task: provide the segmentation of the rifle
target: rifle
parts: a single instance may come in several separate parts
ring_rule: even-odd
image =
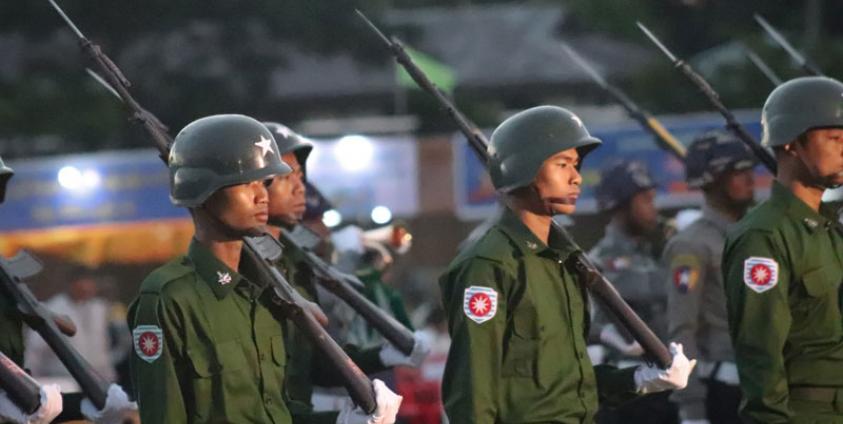
[[[770,81],[775,86],[779,86],[782,82],[781,78],[763,61],[753,50],[746,46],[744,46],[744,52],[747,57]]]
[[[21,252],[11,259],[0,258],[0,285],[5,296],[11,297],[16,303],[24,321],[43,338],[78,383],[85,394],[98,409],[102,410],[105,405],[109,383],[96,373],[88,362],[62,336],[55,319],[33,295],[21,280],[27,276],[32,275],[41,269],[41,265],[31,256],[25,252]]]
[[[617,291],[582,251],[563,227],[553,222],[550,232],[554,235],[577,249],[566,262],[577,274],[587,289],[633,337],[643,348],[650,359],[655,360],[662,368],[669,368],[673,358],[667,348],[622,298]],[[472,123],[455,107],[453,103],[418,67],[406,52],[401,42],[395,37],[389,38],[374,25],[359,9],[356,13],[363,19],[371,30],[388,46],[396,60],[422,89],[432,95],[448,115],[454,120],[474,151],[483,163],[488,163],[489,157],[487,150],[488,141],[480,129]]]
[[[810,61],[803,55],[796,50],[783,35],[779,32],[760,15],[756,13],[753,17],[756,21],[780,47],[782,47],[801,68],[808,74],[814,76],[824,76],[824,74]]]
[[[706,80],[700,75],[686,62],[677,58],[649,29],[640,22],[636,22],[637,25],[652,42],[669,58],[676,68],[680,70],[688,79],[692,81],[697,88],[721,114],[726,119],[727,126],[741,141],[745,143],[771,173],[776,176],[777,164],[772,154],[763,147],[757,143],[754,139],[738,121],[728,108],[723,104],[718,95]]]
[[[261,278],[271,286],[278,297],[275,302],[288,307],[286,311],[296,325],[309,336],[318,349],[331,359],[334,366],[345,378],[344,384],[354,402],[366,412],[373,413],[377,406],[372,383],[368,378],[316,320],[310,311],[299,303],[298,298],[294,296],[294,290],[273,264],[280,254],[276,255],[274,251],[265,246],[272,246],[271,236],[263,234],[257,237],[243,237],[244,251],[256,266]],[[79,38],[80,46],[97,65],[103,73],[99,81],[118,94],[133,119],[141,123],[153,139],[159,151],[159,156],[167,165],[169,153],[173,140],[168,133],[165,125],[136,101],[129,91],[130,83],[116,65],[99,47],[84,36],[56,3],[52,0],[48,0]]]
[[[593,81],[605,91],[619,104],[624,108],[628,115],[640,124],[643,128],[651,133],[655,138],[660,147],[667,150],[675,156],[675,157],[683,162],[686,155],[686,148],[662,125],[660,121],[647,111],[640,108],[627,94],[617,87],[610,84],[580,55],[571,47],[566,43],[562,43],[562,47],[575,63],[579,66],[591,77]]]
[[[27,415],[34,413],[40,406],[40,385],[19,366],[6,355],[0,352],[0,386],[9,396],[13,403]]]
[[[415,340],[412,333],[402,324],[393,317],[385,312],[355,289],[354,287],[362,288],[363,284],[356,276],[341,272],[334,267],[328,264],[313,252],[296,241],[291,233],[286,229],[282,228],[279,237],[282,244],[295,251],[306,261],[313,271],[317,283],[324,287],[347,303],[371,325],[397,348],[405,354],[409,355],[414,348]]]

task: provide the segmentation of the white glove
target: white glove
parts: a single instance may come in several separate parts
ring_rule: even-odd
[[[680,424],[710,424],[709,420],[705,419],[693,419],[687,420],[689,419],[683,419]]]
[[[339,424],[393,424],[396,420],[397,413],[403,398],[393,392],[379,379],[374,379],[373,382],[377,406],[374,414],[368,415],[358,407],[354,406],[350,401],[340,410],[336,423]]]
[[[669,346],[670,351],[673,356],[671,367],[666,370],[651,366],[641,366],[634,372],[634,378],[638,393],[644,394],[658,392],[668,390],[676,390],[685,388],[687,384],[689,376],[696,364],[696,360],[689,361],[683,352],[683,345],[671,342]]]
[[[4,391],[0,391],[0,422],[9,422],[17,424],[48,424],[57,416],[61,413],[63,406],[62,396],[58,385],[53,384],[40,386],[40,406],[33,414],[27,415],[16,406]]]
[[[84,399],[81,404],[81,412],[87,419],[97,424],[118,424],[123,422],[137,411],[137,406],[136,402],[131,402],[127,395],[119,385],[115,384],[111,384],[107,393],[106,404],[102,410],[98,410],[88,398]]]
[[[406,355],[395,347],[392,343],[385,342],[379,353],[379,357],[384,366],[390,367],[399,366],[405,366],[418,368],[430,352],[430,344],[419,331],[413,332],[414,345],[410,354]]]
[[[623,336],[618,331],[616,327],[612,324],[607,324],[602,329],[599,336],[601,342],[617,350],[627,356],[640,356],[645,352],[637,341],[627,342]]]

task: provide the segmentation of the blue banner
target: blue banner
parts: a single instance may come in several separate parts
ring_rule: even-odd
[[[172,205],[169,199],[167,168],[163,165],[154,149],[85,154],[9,162],[16,173],[8,183],[6,200],[0,209],[0,231],[6,232],[64,226],[122,223],[188,217],[187,211]]]

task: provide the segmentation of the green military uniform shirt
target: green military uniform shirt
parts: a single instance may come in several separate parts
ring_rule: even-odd
[[[186,256],[175,259],[151,273],[142,284],[139,296],[129,308],[128,323],[133,332],[134,350],[131,359],[132,378],[134,382],[142,423],[291,423],[291,418],[283,398],[286,355],[283,339],[282,320],[270,299],[270,291],[251,282],[219,261],[208,249],[194,240]]]
[[[24,351],[24,345],[22,329],[23,324],[21,316],[13,299],[9,296],[0,296],[0,351],[21,367],[23,367]]]
[[[843,422],[843,397],[843,320],[841,316],[839,292],[843,268],[843,239],[834,214],[818,213],[792,194],[789,189],[776,182],[773,187],[771,198],[751,211],[730,231],[724,252],[722,269],[726,291],[730,333],[734,345],[744,399],[741,415],[750,422],[776,423],[795,422]],[[832,396],[824,404],[805,399],[804,394],[817,387],[830,388],[824,391]],[[836,407],[832,405],[835,389],[838,393]]]
[[[314,385],[329,387],[341,386],[343,381],[328,360],[316,350],[307,335],[297,329],[292,322],[286,321],[284,327],[284,342],[289,355],[285,385],[285,398],[294,420],[298,424],[335,424],[338,411],[314,412],[311,401]],[[296,250],[284,244],[284,254],[278,262],[277,266],[291,284],[308,300],[318,303],[318,299],[313,272]],[[384,368],[379,358],[379,348],[359,350],[352,346],[344,346],[345,351],[355,363],[366,373],[375,372]]]
[[[585,334],[588,328],[588,316],[585,293],[564,264],[574,248],[551,238],[548,248],[508,208],[484,236],[464,248],[440,280],[452,340],[442,385],[444,405],[451,424],[534,423],[591,423],[598,407],[598,391],[602,400],[618,401],[633,397],[635,390],[633,369],[617,370],[607,367],[592,367],[586,349]]]

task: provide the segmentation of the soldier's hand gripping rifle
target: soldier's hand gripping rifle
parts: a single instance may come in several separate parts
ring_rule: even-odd
[[[648,28],[638,21],[637,25],[644,33],[670,60],[697,88],[721,114],[726,120],[726,127],[730,130],[743,142],[747,145],[765,167],[774,175],[776,175],[777,164],[772,154],[757,143],[744,127],[740,124],[730,110],[723,104],[718,95],[706,80],[700,75],[686,62],[677,58]]]
[[[265,247],[277,242],[267,234],[256,238],[244,237],[244,250],[251,259],[262,279],[272,286],[287,314],[293,321],[313,342],[318,349],[331,359],[334,366],[344,377],[344,383],[353,401],[367,413],[372,413],[377,407],[372,383],[368,378],[329,335],[313,316],[309,308],[300,303],[300,298],[294,295],[294,290],[272,264],[277,258],[272,250]],[[104,80],[98,80],[119,96],[134,120],[139,121],[152,137],[159,152],[159,156],[166,165],[172,140],[165,125],[136,101],[128,90],[131,85],[116,65],[100,48],[85,37],[62,10],[53,0],[48,0],[78,37],[82,48],[92,59],[99,69]]]
[[[2,289],[2,294],[14,300],[25,323],[42,337],[78,383],[84,393],[99,410],[104,409],[109,383],[94,371],[92,366],[81,356],[77,350],[64,339],[54,318],[41,303],[37,301],[22,279],[34,274],[41,270],[41,265],[32,257],[25,252],[21,252],[15,257],[11,259],[0,258],[0,285]]]
[[[288,230],[282,228],[279,237],[289,248],[296,250],[311,268],[318,283],[347,303],[387,340],[406,355],[410,355],[415,345],[415,340],[411,331],[393,317],[385,312],[354,288],[363,288],[363,284],[356,276],[339,271],[333,266],[327,263],[309,249],[299,244]]]
[[[683,162],[686,154],[686,148],[662,125],[660,121],[647,111],[640,108],[627,94],[617,87],[610,84],[580,55],[571,47],[567,43],[562,43],[562,47],[575,63],[587,73],[595,83],[608,93],[612,98],[624,108],[628,115],[640,124],[643,128],[651,133],[662,148],[667,150],[675,156],[675,157]]]
[[[6,355],[0,352],[0,386],[16,406],[27,415],[34,413],[40,406],[41,402],[40,395],[40,385],[19,366]]]
[[[633,337],[643,348],[647,357],[663,368],[669,368],[673,358],[667,348],[622,298],[616,290],[578,247],[569,260],[569,261],[588,290]],[[423,90],[434,96],[444,111],[454,120],[474,151],[483,163],[487,163],[489,159],[487,150],[488,142],[484,134],[457,109],[452,102],[415,64],[396,37],[389,38],[385,35],[358,10],[358,14],[389,48],[397,61]],[[563,227],[554,222],[551,227],[551,231],[572,246],[578,246]]]
[[[806,57],[795,49],[783,35],[779,32],[760,15],[758,14],[754,14],[754,18],[759,25],[763,28],[778,45],[782,47],[801,68],[808,74],[814,76],[824,76],[824,74]]]

